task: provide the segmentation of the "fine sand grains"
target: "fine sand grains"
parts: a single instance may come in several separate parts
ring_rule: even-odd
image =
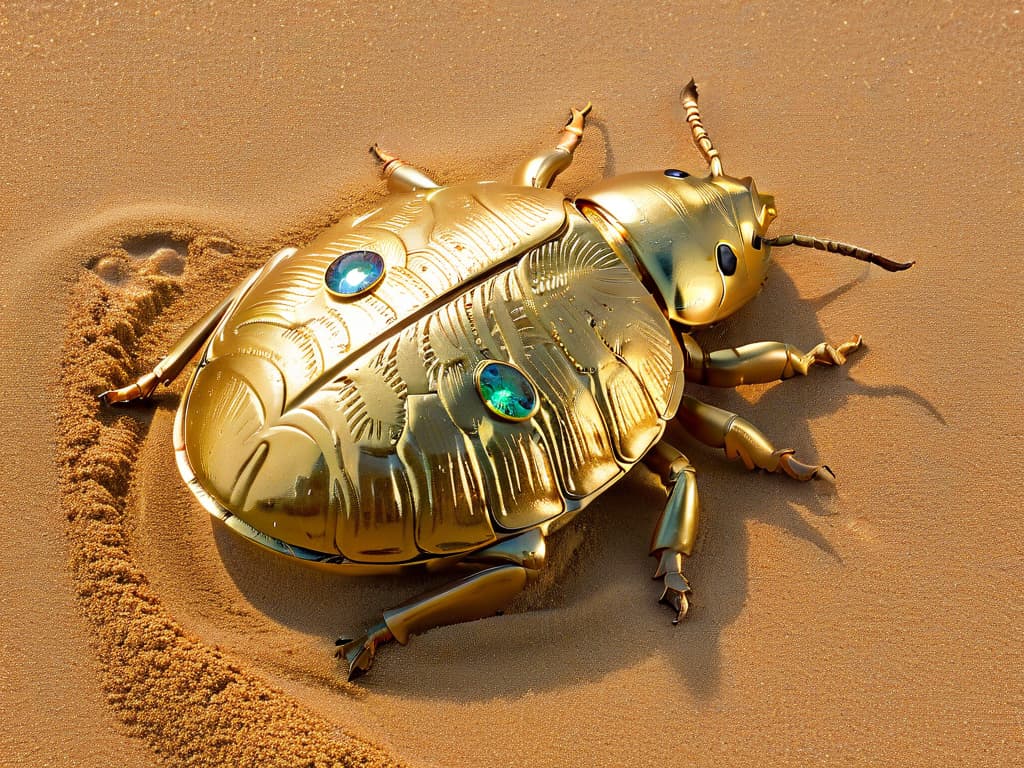
[[[210,295],[262,263],[274,249],[273,243],[262,249],[243,249],[224,238],[184,227],[155,225],[147,234],[115,233],[88,263],[89,267],[71,293],[62,359],[60,426],[61,481],[70,543],[71,572],[81,606],[93,628],[106,696],[131,733],[142,738],[167,762],[180,765],[385,766],[396,764],[378,748],[351,736],[313,714],[243,666],[188,633],[168,615],[132,552],[128,503],[134,463],[152,414],[144,408],[121,410],[100,408],[95,396],[105,389],[124,384],[145,371],[171,342],[154,323],[163,313],[202,314],[186,300],[208,303]]]

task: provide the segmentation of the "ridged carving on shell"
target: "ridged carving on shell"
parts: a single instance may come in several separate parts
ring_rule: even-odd
[[[207,354],[206,367],[197,375],[187,408],[211,423],[187,420],[186,443],[200,483],[231,511],[256,528],[287,543],[371,563],[391,563],[467,551],[582,506],[630,467],[660,437],[683,364],[666,320],[632,271],[613,254],[587,222],[561,202],[500,185],[472,185],[471,194],[444,189],[430,196],[396,199],[348,229],[340,225],[257,281]],[[487,358],[514,363],[536,383],[541,405],[535,416],[518,424],[497,418],[485,408],[474,383],[475,366]],[[373,248],[388,261],[388,277],[374,294],[348,303],[331,300],[322,288],[322,269],[347,248]],[[210,446],[227,438],[236,462],[219,462],[221,449]],[[418,274],[415,265],[428,257],[435,269]],[[218,410],[203,409],[202,402],[216,402]],[[445,296],[444,285],[458,285]]]

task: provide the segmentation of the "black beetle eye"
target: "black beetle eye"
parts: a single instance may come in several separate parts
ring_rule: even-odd
[[[719,268],[724,276],[731,276],[736,272],[737,264],[737,258],[732,248],[727,243],[720,243],[717,248],[717,260]]]
[[[760,235],[754,232],[752,239],[752,247],[756,250],[760,250],[762,243],[762,239]]]
[[[675,178],[686,178],[691,174],[677,169],[668,169],[664,171],[664,175]]]

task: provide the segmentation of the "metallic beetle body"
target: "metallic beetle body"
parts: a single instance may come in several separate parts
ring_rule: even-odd
[[[176,427],[179,467],[207,508],[221,518],[234,517],[270,539],[250,535],[276,549],[347,566],[407,564],[469,552],[578,511],[646,454],[675,413],[683,389],[682,351],[663,312],[637,276],[579,211],[555,191],[493,183],[467,183],[445,188],[393,195],[377,210],[330,228],[312,243],[269,264],[241,294],[218,326],[186,391]],[[528,374],[540,391],[540,413],[521,424],[499,419],[485,409],[472,379],[480,360],[509,361]],[[338,301],[323,287],[323,272],[338,255],[357,248],[384,255],[388,274],[377,290],[355,301]]]
[[[574,111],[556,146],[523,162],[511,183],[467,182],[443,188],[413,167],[375,147],[392,193],[376,210],[339,222],[306,246],[282,251],[194,325],[156,367],[135,382],[99,396],[106,404],[146,397],[202,353],[176,418],[175,450],[182,475],[203,506],[233,529],[276,552],[350,571],[369,573],[460,564],[477,571],[387,610],[362,638],[338,641],[351,678],[368,670],[379,645],[442,625],[481,618],[501,610],[544,565],[546,534],[565,523],[641,460],[657,473],[670,493],[649,545],[665,602],[679,619],[687,612],[690,585],[681,571],[696,542],[699,512],[695,467],[663,437],[668,420],[676,419],[693,437],[754,468],[805,480],[831,477],[827,466],[804,464],[738,415],[710,406],[683,392],[684,381],[723,388],[806,375],[815,365],[842,365],[861,337],[834,346],[824,342],[805,353],[784,342],[758,342],[727,350],[705,351],[689,331],[726,318],[755,297],[766,279],[772,248],[793,244],[846,255],[895,271],[910,267],[857,247],[802,235],[766,236],[776,214],[773,197],[759,194],[752,180],[729,177],[700,120],[693,81],[681,93],[689,129],[711,172],[701,179],[674,169],[629,174],[601,181],[572,201],[549,187],[578,146],[589,107]]]

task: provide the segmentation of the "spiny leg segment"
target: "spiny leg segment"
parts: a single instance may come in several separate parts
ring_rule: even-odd
[[[863,338],[858,334],[848,341],[835,345],[822,342],[806,353],[789,344],[771,341],[753,343],[734,348],[706,352],[690,334],[682,334],[685,357],[685,373],[687,381],[718,387],[734,387],[746,384],[765,383],[788,379],[798,375],[806,376],[814,365],[840,366],[846,363],[847,356],[861,347]]]
[[[536,528],[469,556],[461,562],[484,569],[417,596],[393,608],[384,611],[381,621],[357,639],[342,638],[336,642],[340,647],[335,655],[347,661],[349,681],[363,674],[371,667],[377,648],[393,640],[405,645],[412,636],[436,627],[471,621],[494,615],[505,607],[537,575],[544,564],[546,552],[543,534]]]
[[[684,396],[676,417],[692,436],[709,446],[724,449],[729,459],[740,458],[748,469],[760,469],[770,472],[779,472],[801,481],[816,479],[834,480],[834,474],[827,466],[805,464],[795,458],[793,449],[777,449],[766,436],[751,423],[734,413],[704,403],[690,396]]]
[[[645,457],[644,462],[658,474],[669,493],[668,500],[652,536],[650,555],[660,559],[653,578],[662,580],[664,589],[659,601],[677,612],[672,624],[677,624],[687,613],[689,606],[687,595],[692,590],[682,571],[683,557],[692,554],[698,532],[699,516],[699,504],[696,481],[696,471],[685,455],[665,441],[660,441]]]
[[[260,269],[239,285],[215,307],[189,328],[179,339],[168,353],[152,370],[125,386],[101,393],[97,398],[105,405],[128,402],[149,397],[160,383],[167,384],[176,378],[200,349],[204,346],[222,318],[227,313],[238,297],[245,293],[261,271]],[[268,267],[295,252],[296,248],[286,248],[276,254],[268,263]]]
[[[582,138],[586,118],[593,106],[589,103],[582,109],[572,108],[570,119],[561,132],[558,143],[553,149],[544,151],[532,157],[519,166],[514,175],[514,183],[539,188],[549,188],[559,174],[571,164],[574,153]],[[375,143],[369,150],[382,163],[381,174],[387,181],[389,192],[403,192],[437,188],[438,184],[419,169],[408,164]]]

